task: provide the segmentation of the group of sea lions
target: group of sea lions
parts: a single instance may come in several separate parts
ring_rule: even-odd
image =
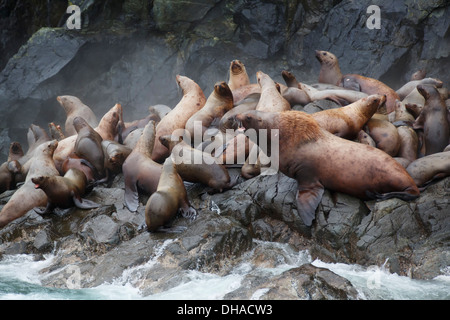
[[[218,81],[207,98],[197,83],[186,76],[177,75],[176,80],[183,93],[179,103],[172,109],[164,105],[151,106],[147,117],[129,122],[124,122],[122,105],[116,104],[98,121],[93,111],[75,96],[61,96],[56,98],[66,112],[67,118],[63,128],[53,123],[49,124],[49,133],[34,124],[28,130],[28,151],[24,153],[19,143],[12,142],[7,161],[0,166],[0,192],[18,188],[0,212],[0,228],[33,209],[39,213],[48,213],[57,208],[96,208],[98,204],[83,197],[100,184],[110,185],[115,175],[122,173],[124,181],[124,205],[133,213],[139,206],[139,194],[149,195],[145,208],[145,221],[149,231],[159,230],[170,224],[179,212],[186,218],[196,217],[196,210],[190,205],[184,182],[201,183],[211,192],[220,192],[232,188],[237,182],[228,172],[229,167],[241,166],[241,174],[246,180],[264,173],[269,163],[277,162],[279,171],[298,181],[297,209],[306,226],[311,225],[325,189],[346,193],[364,200],[398,198],[408,201],[417,198],[427,185],[450,174],[450,101],[447,90],[439,79],[426,78],[423,69],[413,74],[410,81],[396,91],[380,81],[357,74],[342,74],[336,56],[327,51],[315,51],[321,66],[318,83],[308,84],[298,81],[290,71],[283,70],[281,74],[286,84],[278,83],[262,71],[256,72],[256,84],[251,82],[244,64],[238,60],[231,61],[228,81]],[[296,109],[316,100],[330,100],[338,105],[334,108],[308,114]],[[263,138],[278,146],[276,154],[261,144]],[[266,135],[246,135],[251,128]],[[256,150],[256,161],[249,161],[252,150]]]

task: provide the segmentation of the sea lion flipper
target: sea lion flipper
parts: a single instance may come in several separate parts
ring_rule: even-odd
[[[139,198],[137,189],[135,183],[133,188],[126,185],[125,186],[124,203],[127,208],[132,212],[136,212],[139,204]]]
[[[89,209],[98,208],[100,205],[97,203],[93,201],[83,198],[75,196],[73,196],[73,199],[75,206],[81,209]]]
[[[196,219],[197,215],[197,211],[193,207],[189,206],[185,207],[183,207],[179,209],[180,213],[181,213],[182,217],[188,219],[192,221]]]
[[[310,188],[304,188],[299,186],[298,190],[297,199],[297,209],[299,214],[306,226],[311,226],[312,222],[315,218],[315,212],[322,198],[324,191],[324,187],[321,185],[317,185]]]

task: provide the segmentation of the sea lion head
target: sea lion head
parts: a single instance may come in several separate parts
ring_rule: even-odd
[[[49,176],[37,176],[39,177],[34,177],[30,180],[35,184],[35,189],[41,189],[45,188],[48,182],[49,178]]]
[[[22,157],[24,154],[21,144],[18,142],[12,142],[10,145],[9,154],[18,157]]]
[[[217,83],[216,83],[214,87],[214,91],[217,96],[225,100],[229,100],[233,101],[233,96],[231,90],[226,82],[222,81]]]
[[[326,51],[322,51],[316,50],[315,53],[315,55],[317,59],[321,64],[321,65],[325,65],[334,66],[338,61],[335,55],[331,53]]]
[[[74,96],[67,95],[63,96],[58,96],[57,99],[58,103],[63,107],[66,113],[67,114],[68,114],[73,110],[75,105],[77,105],[82,104],[81,100]]]
[[[237,75],[241,73],[245,72],[245,67],[243,63],[239,60],[232,60],[230,64],[230,68],[231,72],[235,75]]]
[[[58,146],[58,142],[57,140],[53,140],[49,142],[48,141],[45,145],[44,143],[44,148],[43,152],[48,155],[52,157],[54,152]]]
[[[78,134],[79,132],[82,128],[89,127],[89,125],[85,119],[81,117],[75,117],[73,120],[73,125]]]
[[[182,141],[183,137],[184,136],[170,135],[162,135],[164,136],[159,136],[159,138],[158,138],[162,145],[166,147],[167,149],[172,150],[173,147],[177,144]]]
[[[296,77],[290,72],[286,70],[283,70],[281,73],[283,78],[285,82],[288,86],[295,86],[297,82]]]
[[[237,123],[239,128],[241,128],[237,130],[244,130],[244,131],[251,128],[256,129],[267,129],[267,123],[266,119],[269,114],[272,114],[268,112],[264,112],[256,110],[251,110],[244,113],[239,114],[235,116],[235,120]]]
[[[420,94],[427,100],[434,96],[441,96],[434,85],[426,84],[420,84],[416,87]]]

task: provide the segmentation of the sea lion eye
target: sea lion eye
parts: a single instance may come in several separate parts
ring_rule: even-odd
[[[323,52],[323,55],[326,56],[328,54],[325,52]]]
[[[251,120],[251,116],[247,115],[246,118],[246,120],[250,121]]]

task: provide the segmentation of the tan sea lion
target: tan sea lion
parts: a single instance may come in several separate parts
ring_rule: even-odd
[[[400,140],[399,135],[397,129],[393,124],[386,120],[383,120],[373,117],[365,124],[364,129],[374,140],[378,149],[382,150],[392,157],[396,156],[400,147]]]
[[[361,130],[358,134],[357,138],[355,139],[360,143],[365,144],[373,147],[376,148],[376,144],[372,137],[366,132],[363,130]]]
[[[424,141],[425,155],[429,155],[438,152],[442,152],[449,143],[450,135],[450,127],[448,117],[448,111],[443,100],[435,86],[431,85],[418,85],[417,88],[426,100],[425,105],[413,125],[414,129],[423,129]]]
[[[119,127],[120,115],[122,111],[122,108],[120,104],[115,104],[101,119],[98,125],[94,130],[101,136],[103,140],[114,140],[118,133]],[[59,141],[57,149],[55,151],[53,156],[56,167],[62,176],[64,174],[62,170],[62,165],[69,155],[74,152],[75,143],[77,139],[77,135],[73,135],[60,141]]]
[[[7,161],[0,165],[0,194],[8,190],[12,190],[15,189],[15,174],[20,172],[21,165],[20,164],[17,160],[10,160],[12,161]]]
[[[19,160],[20,159],[24,156],[24,152],[22,147],[20,143],[15,141],[13,142],[11,142],[10,145],[7,161]]]
[[[201,133],[202,137],[204,133],[210,126],[214,120],[220,120],[224,114],[233,108],[233,97],[231,91],[226,82],[222,81],[215,84],[213,92],[209,96],[204,106],[190,117],[185,124],[185,128],[193,139],[195,130]]]
[[[82,198],[85,194],[87,183],[86,175],[78,169],[73,168],[68,170],[64,176],[46,176],[48,175],[36,176],[30,180],[35,184],[35,189],[40,189],[44,191],[47,197],[47,204],[45,209],[35,208],[34,209],[38,214],[43,214],[52,212],[54,208],[58,208],[67,209],[75,206],[81,209],[91,209],[99,207],[100,205],[90,200]]]
[[[326,51],[316,51],[316,57],[321,65],[319,76],[319,82],[328,83],[368,94],[382,94],[386,95],[386,110],[379,110],[379,112],[387,114],[393,111],[395,102],[396,99],[400,100],[398,94],[391,88],[379,80],[355,74],[347,74],[343,75],[340,69],[338,60],[334,54]]]
[[[397,157],[401,157],[406,159],[411,162],[417,159],[419,142],[417,134],[411,126],[398,126],[397,129],[399,137],[400,143],[400,147],[397,154]]]
[[[282,97],[280,92],[277,88],[275,82],[266,74],[259,70],[256,75],[257,81],[261,88],[261,95],[258,103],[255,109],[261,111],[276,112],[285,111],[292,109],[288,101]]]
[[[35,207],[40,206],[45,206],[47,203],[47,197],[43,191],[35,188],[31,180],[32,178],[43,175],[59,175],[59,173],[55,167],[52,157],[55,149],[59,143],[55,140],[43,143],[36,148],[25,182],[13,195],[0,212],[0,227],[3,227],[12,221],[22,216]]]
[[[197,83],[185,76],[177,75],[176,79],[183,92],[183,96],[179,102],[172,111],[169,112],[158,124],[156,128],[155,146],[153,147],[152,159],[157,162],[161,162],[170,154],[169,150],[160,143],[159,136],[168,135],[172,134],[173,131],[177,129],[184,129],[187,121],[193,115],[205,105],[206,101],[205,95]]]
[[[241,61],[237,60],[233,60],[230,64],[229,73],[229,77],[228,86],[230,90],[234,90],[239,88],[250,84],[250,80],[246,70],[245,66]]]
[[[283,70],[281,73],[284,80],[288,88],[289,87],[298,88],[298,84],[299,82],[294,75],[294,74],[286,70]]]
[[[320,126],[335,135],[347,139],[354,140],[367,122],[368,122],[378,109],[380,105],[385,103],[387,97],[380,95],[372,95],[358,100],[344,107],[320,111],[312,114],[313,118],[318,122]]]
[[[393,122],[394,126],[397,122],[401,122],[405,125],[413,126],[411,125],[415,122],[415,118],[408,110],[405,103],[402,102],[398,100],[396,100],[395,108],[394,113],[394,120]]]
[[[76,131],[73,125],[73,121],[75,117],[80,117],[84,118],[91,127],[95,128],[98,124],[97,118],[92,110],[86,105],[78,98],[74,96],[67,95],[63,96],[58,96],[57,100],[64,109],[66,113],[66,118],[64,131],[66,136],[76,135]]]
[[[101,143],[103,140],[99,133],[96,132],[83,118],[79,117],[74,117],[73,124],[75,129],[77,133],[77,137],[74,148],[74,152],[77,156],[86,160],[94,166],[96,170],[96,174],[99,178],[105,176],[104,163],[104,155]]]
[[[191,219],[196,217],[196,210],[190,205],[185,187],[183,181],[177,171],[170,157],[165,160],[162,170],[157,189],[149,198],[145,207],[145,219],[148,231],[155,231],[159,228],[165,226],[175,218],[178,212],[181,212],[182,216]]]
[[[122,143],[120,144],[123,144],[123,142],[131,132],[135,130],[140,128],[144,128],[147,123],[152,120],[156,123],[158,123],[161,119],[159,115],[155,113],[150,113],[150,114],[145,117],[146,118],[136,120],[129,122],[124,122],[124,128],[121,133]],[[112,140],[107,140],[110,141]]]
[[[298,88],[304,92],[305,92],[311,102],[312,101],[327,99],[335,102],[340,105],[344,106],[357,101],[368,96],[368,94],[359,91],[351,90],[333,89],[319,90],[311,86],[307,85],[303,83],[299,83]]]
[[[296,179],[298,183],[297,206],[300,215],[307,226],[311,225],[315,217],[315,211],[321,200],[325,188],[344,193],[363,199],[385,199],[396,197],[406,200],[416,199],[421,194],[413,180],[401,165],[384,152],[372,147],[337,137],[320,127],[311,115],[298,111],[292,111],[277,113],[250,111],[236,117],[245,129],[278,129],[279,155],[279,170],[289,177]],[[267,139],[271,139],[270,134]]]
[[[450,175],[450,151],[440,152],[425,156],[414,161],[406,168],[407,172],[411,175],[418,187],[426,187],[431,183]]]
[[[233,130],[237,129],[235,126],[234,116],[240,113],[255,109],[258,102],[260,98],[260,93],[254,93],[239,102],[239,103],[235,104],[233,108],[225,113],[220,120],[218,126],[221,132],[225,133],[227,129],[233,129]]]
[[[135,212],[139,205],[139,192],[149,195],[156,191],[161,173],[162,165],[152,160],[152,155],[153,147],[155,144],[155,134],[156,130],[154,121],[150,121],[145,127],[142,134],[135,147],[123,163],[122,168],[125,186],[124,201],[125,206],[131,211]]]
[[[189,145],[179,136],[166,135],[159,137],[161,143],[167,147],[170,151],[178,173],[184,181],[196,183],[201,183],[211,188],[215,191],[221,192],[224,190],[229,189],[233,186],[227,169],[208,153],[193,148]]]
[[[122,172],[122,166],[126,159],[132,151],[132,149],[115,141],[107,140],[102,140],[101,144],[104,155],[104,168],[106,169],[106,173],[108,184],[112,183],[113,178],[119,173]]]
[[[418,85],[423,84],[430,84],[436,86],[436,88],[441,88],[443,84],[441,80],[433,78],[423,78],[425,79],[417,80],[413,80],[408,82],[398,89],[396,91],[401,100],[402,100],[412,92]]]
[[[259,84],[257,83],[251,83],[251,84],[243,86],[237,89],[233,90],[232,89],[233,99],[233,103],[236,104],[238,103],[249,96],[253,94],[261,94],[261,88]]]

